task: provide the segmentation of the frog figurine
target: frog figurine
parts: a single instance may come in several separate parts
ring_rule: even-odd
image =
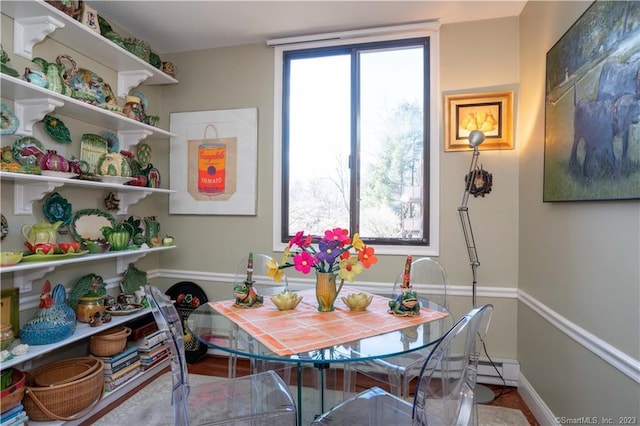
[[[234,294],[236,298],[234,306],[238,307],[247,308],[260,307],[263,303],[263,296],[259,295],[255,289],[252,282],[244,281],[234,286]]]
[[[410,288],[406,288],[395,300],[389,300],[389,312],[395,315],[402,316],[412,316],[420,314],[420,305],[417,293]]]

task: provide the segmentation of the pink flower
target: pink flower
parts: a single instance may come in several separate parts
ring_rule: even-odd
[[[315,260],[310,254],[305,251],[303,251],[293,257],[294,265],[295,269],[300,272],[304,274],[308,274],[313,266],[315,261]]]

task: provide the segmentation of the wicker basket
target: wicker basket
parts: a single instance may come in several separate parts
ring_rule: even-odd
[[[88,357],[71,358],[47,364],[33,370],[27,380],[25,395],[22,402],[31,421],[49,421],[53,420],[72,421],[80,418],[87,414],[93,407],[101,401],[104,390],[103,362],[99,359]],[[84,373],[78,373],[77,364],[91,365]],[[42,381],[57,383],[49,386],[40,387],[35,384]],[[44,374],[46,379],[39,379]],[[55,374],[49,373],[55,369]]]
[[[25,389],[25,381],[26,377],[24,373],[16,369],[12,369],[12,374],[11,385],[5,389],[0,394],[0,413],[3,413],[8,410],[19,404],[23,397]]]
[[[122,351],[126,346],[127,338],[131,333],[130,327],[120,326],[119,327],[115,327],[90,337],[89,349],[91,354],[101,357],[106,357],[114,355]]]

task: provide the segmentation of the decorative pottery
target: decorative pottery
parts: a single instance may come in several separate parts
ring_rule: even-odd
[[[11,324],[0,324],[0,350],[6,350],[14,340],[14,336]]]
[[[75,310],[80,297],[86,296],[88,293],[92,292],[96,293],[104,298],[106,295],[106,290],[103,278],[95,274],[91,273],[82,277],[75,282],[69,294],[67,303],[71,308]]]
[[[318,311],[323,312],[329,312],[334,310],[334,304],[338,294],[342,286],[342,282],[338,287],[336,284],[336,274],[332,273],[316,272],[316,298],[318,302]]]
[[[36,224],[32,225],[26,224],[22,226],[21,231],[27,242],[33,245],[43,243],[56,243],[57,234],[56,232],[62,223],[60,220],[54,223],[48,223],[41,219]]]
[[[257,291],[253,285],[254,281],[249,282],[245,281],[235,285],[233,291],[236,299],[235,300],[234,307],[247,308],[251,308],[258,307],[263,305],[263,296],[259,295]]]
[[[62,242],[58,244],[58,249],[63,253],[78,253],[80,250],[80,246],[81,246],[80,242],[74,241],[72,242]]]
[[[41,142],[33,136],[24,136],[17,139],[12,146],[13,158],[23,166],[35,166],[38,162],[40,158],[44,155],[45,151]]]
[[[67,96],[71,96],[72,91],[70,86],[64,79],[62,75],[64,72],[64,67],[55,63],[46,61],[46,60],[40,57],[32,58],[33,63],[38,65],[44,73],[47,79],[48,89],[57,93]]]
[[[56,150],[48,150],[42,157],[40,161],[40,166],[43,171],[69,172],[69,163],[62,155],[58,154]]]
[[[23,255],[23,251],[2,251],[0,254],[0,266],[9,266],[14,265],[18,263],[22,260]]]
[[[103,210],[95,209],[82,209],[75,213],[70,225],[70,231],[76,241],[84,242],[88,240],[95,241],[106,239],[101,230],[104,227],[112,227],[116,225],[117,221],[111,214]]]
[[[155,216],[153,217],[144,217],[145,229],[145,239],[147,244],[151,246],[156,246],[159,238],[160,232],[160,223],[157,221]]]
[[[110,248],[110,243],[105,240],[100,240],[94,241],[90,240],[86,240],[81,244],[91,253],[102,253],[107,252]]]
[[[111,251],[117,251],[125,250],[128,248],[129,242],[133,233],[133,229],[127,222],[122,222],[118,223],[112,227],[102,227],[101,231],[111,245]]]
[[[52,255],[55,253],[56,245],[55,243],[44,243],[32,244],[28,242],[24,242],[25,245],[33,255],[46,256]],[[30,259],[32,256],[23,257],[24,260]]]
[[[300,302],[303,298],[295,292],[286,290],[288,291],[283,291],[274,296],[269,297],[277,308],[281,311],[295,309]]]
[[[66,126],[60,119],[51,115],[46,115],[42,120],[45,125],[45,129],[50,136],[57,141],[64,144],[67,144],[72,142],[69,129]]]
[[[77,317],[78,321],[82,322],[87,323],[92,319],[97,312],[101,314],[104,310],[104,298],[101,296],[88,296],[79,297],[78,303],[75,310]]]
[[[61,292],[64,292],[64,288],[55,292],[56,298],[52,297],[51,292],[51,283],[47,280],[44,285],[40,297],[39,309],[33,317],[20,329],[19,336],[22,343],[30,345],[41,345],[54,343],[65,339],[73,335],[76,328],[76,321],[70,317],[69,312],[61,301]]]
[[[135,96],[126,96],[126,101],[125,105],[123,109],[123,114],[129,118],[137,121],[144,122],[144,110],[140,102],[141,102],[140,98]]]
[[[342,300],[349,309],[353,311],[364,311],[369,305],[372,302],[373,296],[365,293],[359,292],[361,293],[352,293],[345,297],[341,297]]]
[[[10,60],[9,56],[3,48],[1,43],[0,46],[0,72],[9,75],[13,77],[19,77],[19,73],[8,64]]]
[[[96,171],[98,175],[111,176],[128,177],[132,174],[126,157],[119,153],[110,152],[102,155],[99,159],[96,165]]]
[[[43,213],[48,220],[53,223],[58,221],[62,222],[61,226],[63,227],[70,224],[73,216],[72,213],[72,204],[57,192],[52,192],[45,200],[43,206]]]
[[[26,67],[22,78],[23,80],[40,87],[44,88],[48,88],[48,82],[46,76],[43,72],[31,70],[29,67]]]
[[[1,103],[0,108],[0,135],[14,134],[19,126],[19,120],[8,105]]]

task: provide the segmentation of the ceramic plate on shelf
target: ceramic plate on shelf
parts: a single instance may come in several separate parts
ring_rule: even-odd
[[[129,315],[141,310],[144,307],[140,304],[118,304],[106,307],[105,310],[108,313],[115,316],[120,316]]]
[[[139,162],[142,167],[146,167],[151,161],[152,151],[151,146],[146,143],[138,143],[136,150],[136,155]]]
[[[109,213],[105,211],[97,209],[83,209],[75,213],[70,225],[70,231],[76,241],[85,242],[83,241],[90,240],[95,241],[105,238],[100,229],[103,227],[114,227],[117,223],[114,217]]]
[[[132,181],[136,179],[135,177],[128,177],[114,176],[98,175],[101,181],[105,183],[110,183],[123,184]]]
[[[61,221],[63,226],[69,225],[73,217],[72,212],[72,207],[71,203],[57,192],[53,192],[47,197],[43,205],[43,212],[46,218],[52,223],[59,221]]]
[[[79,175],[76,173],[70,172],[66,172],[47,170],[43,170],[42,169],[41,174],[45,176],[64,178],[73,178],[77,176]]]
[[[13,134],[15,133],[19,125],[19,120],[8,105],[1,103],[0,110],[1,121],[0,122],[0,134],[4,135]]]
[[[72,142],[69,129],[66,126],[60,119],[51,115],[47,114],[41,121],[44,123],[46,132],[54,139],[59,142],[64,144],[68,144]]]
[[[73,253],[51,254],[33,254],[30,252],[25,252],[21,262],[37,262],[46,261],[63,260],[87,254],[89,250],[84,250],[77,252]]]
[[[94,134],[83,134],[81,139],[80,160],[85,161],[89,164],[91,173],[95,173],[97,163],[102,155],[108,153],[108,141],[104,137]]]
[[[114,153],[112,152],[116,152],[116,153],[120,151],[119,139],[116,133],[109,131],[105,131],[102,136],[103,138],[107,140],[108,144],[108,151]]]

